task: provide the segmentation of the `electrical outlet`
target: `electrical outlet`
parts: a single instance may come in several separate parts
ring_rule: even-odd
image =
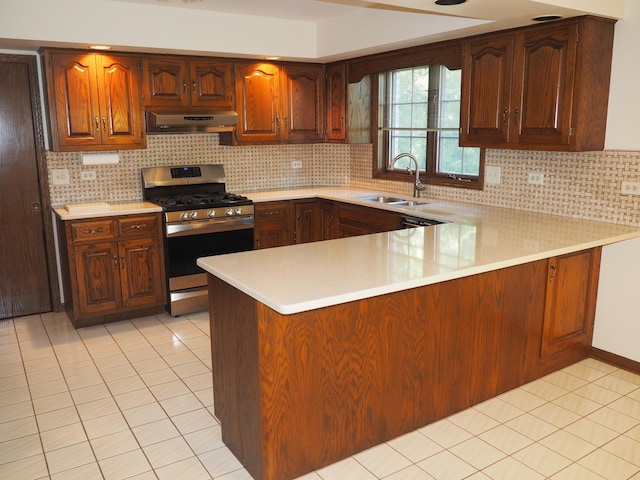
[[[94,170],[86,170],[81,172],[80,177],[81,180],[84,181],[96,180],[97,178],[96,171]]]
[[[528,177],[528,184],[535,185],[543,185],[544,183],[544,173],[540,172],[529,172]]]
[[[301,160],[293,160],[291,163],[291,168],[294,169],[301,169],[303,165]]]
[[[501,184],[501,167],[497,166],[485,166],[485,174],[484,179],[486,184]]]
[[[54,169],[50,171],[51,175],[52,184],[57,186],[62,185],[70,185],[70,174],[68,169]]]
[[[622,194],[633,195],[640,195],[640,182],[639,182],[622,181],[621,188],[621,192]]]

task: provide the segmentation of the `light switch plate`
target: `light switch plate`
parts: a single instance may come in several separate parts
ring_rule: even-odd
[[[50,172],[53,185],[57,186],[64,185],[70,185],[70,174],[68,169],[52,169]]]
[[[485,166],[485,175],[484,179],[486,184],[501,184],[501,167],[497,166]]]

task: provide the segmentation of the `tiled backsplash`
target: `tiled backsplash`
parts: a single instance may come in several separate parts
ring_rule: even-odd
[[[227,190],[238,193],[264,190],[313,186],[349,186],[411,194],[411,183],[372,180],[372,145],[336,145],[328,144],[231,147],[218,145],[218,134],[149,135],[147,149],[122,151],[120,164],[83,166],[80,153],[47,152],[48,169],[69,168],[71,184],[66,186],[49,185],[52,206],[73,202],[141,200],[142,196],[140,168],[158,165],[220,163],[225,165]],[[483,191],[430,186],[424,195],[438,198],[491,205],[628,225],[640,226],[640,196],[621,195],[620,190],[622,180],[640,181],[640,152],[613,151],[577,153],[487,150],[486,165],[501,166],[501,184],[486,185]],[[544,173],[544,185],[528,185],[528,172]],[[96,170],[97,180],[80,181],[82,170]],[[291,169],[292,160],[301,160],[303,168]]]

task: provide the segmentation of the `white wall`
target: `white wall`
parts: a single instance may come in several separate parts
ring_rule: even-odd
[[[640,286],[640,237],[632,240],[621,242],[603,247],[594,332],[593,346],[600,349],[635,361],[640,362],[640,308],[636,311],[635,306],[640,304],[639,290]]]
[[[640,90],[637,85],[640,78],[640,63],[637,49],[640,45],[640,0],[627,0],[625,18],[617,22],[614,40],[614,49],[605,148],[607,150],[640,150],[640,136],[638,132],[635,116],[640,110]]]

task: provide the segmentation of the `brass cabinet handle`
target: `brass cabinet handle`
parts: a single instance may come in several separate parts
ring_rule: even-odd
[[[271,216],[280,214],[280,211],[278,210],[272,210],[264,212],[264,215]]]
[[[129,228],[133,230],[140,230],[148,228],[146,223],[142,223],[140,224],[135,224],[130,226]]]
[[[557,268],[555,264],[553,263],[551,263],[550,268],[552,272],[550,278],[549,276],[549,281],[552,282],[555,278],[557,272]]]
[[[507,126],[508,122],[508,115],[509,111],[508,108],[504,108],[502,118],[503,116],[503,125],[506,126]]]
[[[514,112],[514,121],[516,126],[519,126],[519,120],[520,112],[519,108],[516,108]]]
[[[104,131],[106,134],[107,128],[106,117],[104,116],[102,116],[103,129],[103,133]]]
[[[196,93],[196,81],[194,80],[192,80],[192,92]]]
[[[185,92],[186,94],[187,88],[187,84],[186,80],[183,80],[183,92]]]
[[[94,234],[101,233],[104,231],[103,227],[99,227],[97,228],[86,228],[82,229],[82,233],[87,234]]]
[[[114,267],[117,268],[118,266],[118,256],[117,254],[112,256],[114,263]]]
[[[99,130],[99,117],[97,116],[95,116],[95,129],[97,133]]]

